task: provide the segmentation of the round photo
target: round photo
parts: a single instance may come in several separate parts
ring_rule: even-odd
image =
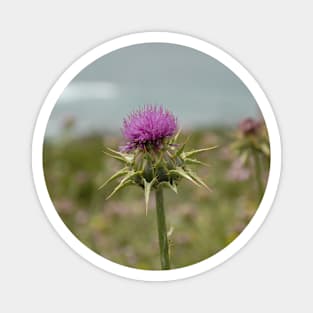
[[[59,234],[76,252],[95,265],[113,273],[126,277],[145,280],[173,280],[198,274],[223,262],[240,249],[253,235],[265,218],[275,195],[280,173],[280,143],[278,129],[272,109],[263,92],[251,75],[236,61],[226,53],[210,44],[188,36],[169,33],[140,33],[115,39],[92,50],[73,63],[54,85],[45,101],[36,124],[33,145],[33,173],[38,196],[49,219]]]

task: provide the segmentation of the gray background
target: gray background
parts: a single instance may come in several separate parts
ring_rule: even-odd
[[[79,73],[68,85],[56,103],[50,117],[47,127],[46,136],[54,138],[62,136],[64,120],[70,116],[75,119],[74,135],[108,131],[120,134],[120,124],[124,117],[144,104],[162,104],[172,112],[179,113],[179,125],[182,129],[218,127],[224,126],[237,127],[240,121],[247,117],[260,118],[261,114],[253,96],[239,78],[225,66],[215,59],[196,50],[178,45],[163,43],[146,43],[123,48],[106,55],[93,62]]]
[[[0,280],[0,312],[155,312],[185,312],[196,311],[215,312],[312,312],[312,266],[313,262],[312,243],[312,133],[312,24],[310,1],[246,1],[192,2],[186,5],[179,1],[116,1],[108,2],[52,1],[18,1],[2,2],[0,10],[1,54],[1,93],[0,97],[1,119],[1,210],[0,227],[1,255]],[[190,34],[213,43],[227,51],[246,66],[266,91],[276,113],[282,136],[284,160],[280,188],[271,212],[262,228],[246,247],[229,261],[208,273],[186,280],[169,283],[145,283],[119,278],[95,268],[75,254],[52,229],[41,208],[34,190],[31,171],[31,143],[34,124],[45,95],[62,72],[76,59],[91,48],[102,42],[120,35],[144,30],[165,30]]]

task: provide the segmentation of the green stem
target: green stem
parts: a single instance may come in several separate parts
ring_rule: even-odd
[[[259,195],[259,201],[261,201],[263,196],[263,187],[262,176],[261,161],[257,151],[255,151],[253,152],[254,162],[255,172],[257,188]]]
[[[167,234],[166,220],[165,217],[164,205],[163,192],[162,187],[159,186],[156,191],[156,202],[157,220],[158,228],[159,244],[160,252],[161,266],[162,270],[165,270],[170,269],[169,250]]]

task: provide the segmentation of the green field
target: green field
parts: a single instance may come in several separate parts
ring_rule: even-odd
[[[146,217],[143,190],[136,186],[124,189],[109,200],[104,200],[115,185],[114,182],[99,191],[98,187],[121,166],[118,162],[105,156],[103,152],[105,146],[115,149],[124,142],[120,136],[97,134],[86,137],[73,137],[67,132],[61,138],[46,140],[44,146],[44,171],[49,194],[61,218],[74,235],[95,252],[112,261],[131,267],[156,270],[160,269],[159,251],[154,197],[150,198],[150,208]],[[186,150],[217,145],[217,149],[201,154],[200,159],[209,164],[209,167],[202,167],[195,170],[214,191],[210,193],[183,180],[180,184],[178,195],[169,190],[165,190],[165,204],[170,243],[170,249],[172,268],[177,268],[193,264],[209,257],[225,247],[238,236],[253,216],[258,206],[259,198],[253,169],[240,165],[238,157],[229,147],[234,139],[231,129],[213,129],[193,132]],[[264,161],[262,169],[262,176],[265,183],[269,168]]]

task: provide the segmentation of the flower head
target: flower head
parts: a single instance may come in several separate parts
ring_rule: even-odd
[[[229,147],[238,155],[240,159],[243,164],[247,163],[250,159],[254,159],[256,153],[261,155],[270,161],[270,145],[266,127],[265,123],[261,120],[257,120],[250,118],[244,118],[240,123],[237,130],[234,134],[234,140]]]
[[[127,141],[126,145],[121,147],[121,151],[128,152],[138,149],[145,150],[158,150],[163,144],[165,139],[170,138],[177,132],[177,120],[172,113],[161,106],[155,106],[149,105],[137,110],[124,119],[123,124],[122,133]]]
[[[114,174],[98,188],[102,188],[115,179],[121,178],[119,183],[107,198],[107,199],[126,186],[131,185],[137,185],[144,189],[146,210],[147,212],[150,192],[163,186],[171,189],[177,193],[177,185],[181,179],[186,179],[198,186],[210,190],[206,184],[188,165],[206,165],[194,157],[198,154],[216,148],[212,147],[185,151],[185,147],[188,139],[182,143],[177,142],[179,135],[177,131],[177,120],[173,114],[161,106],[145,106],[128,116],[123,122],[122,132],[128,143],[118,151],[108,148],[104,153],[110,157],[116,159],[124,164],[123,168]]]
[[[251,118],[246,118],[240,122],[239,127],[240,131],[245,135],[254,134],[256,134],[260,128],[261,125],[260,122]]]

